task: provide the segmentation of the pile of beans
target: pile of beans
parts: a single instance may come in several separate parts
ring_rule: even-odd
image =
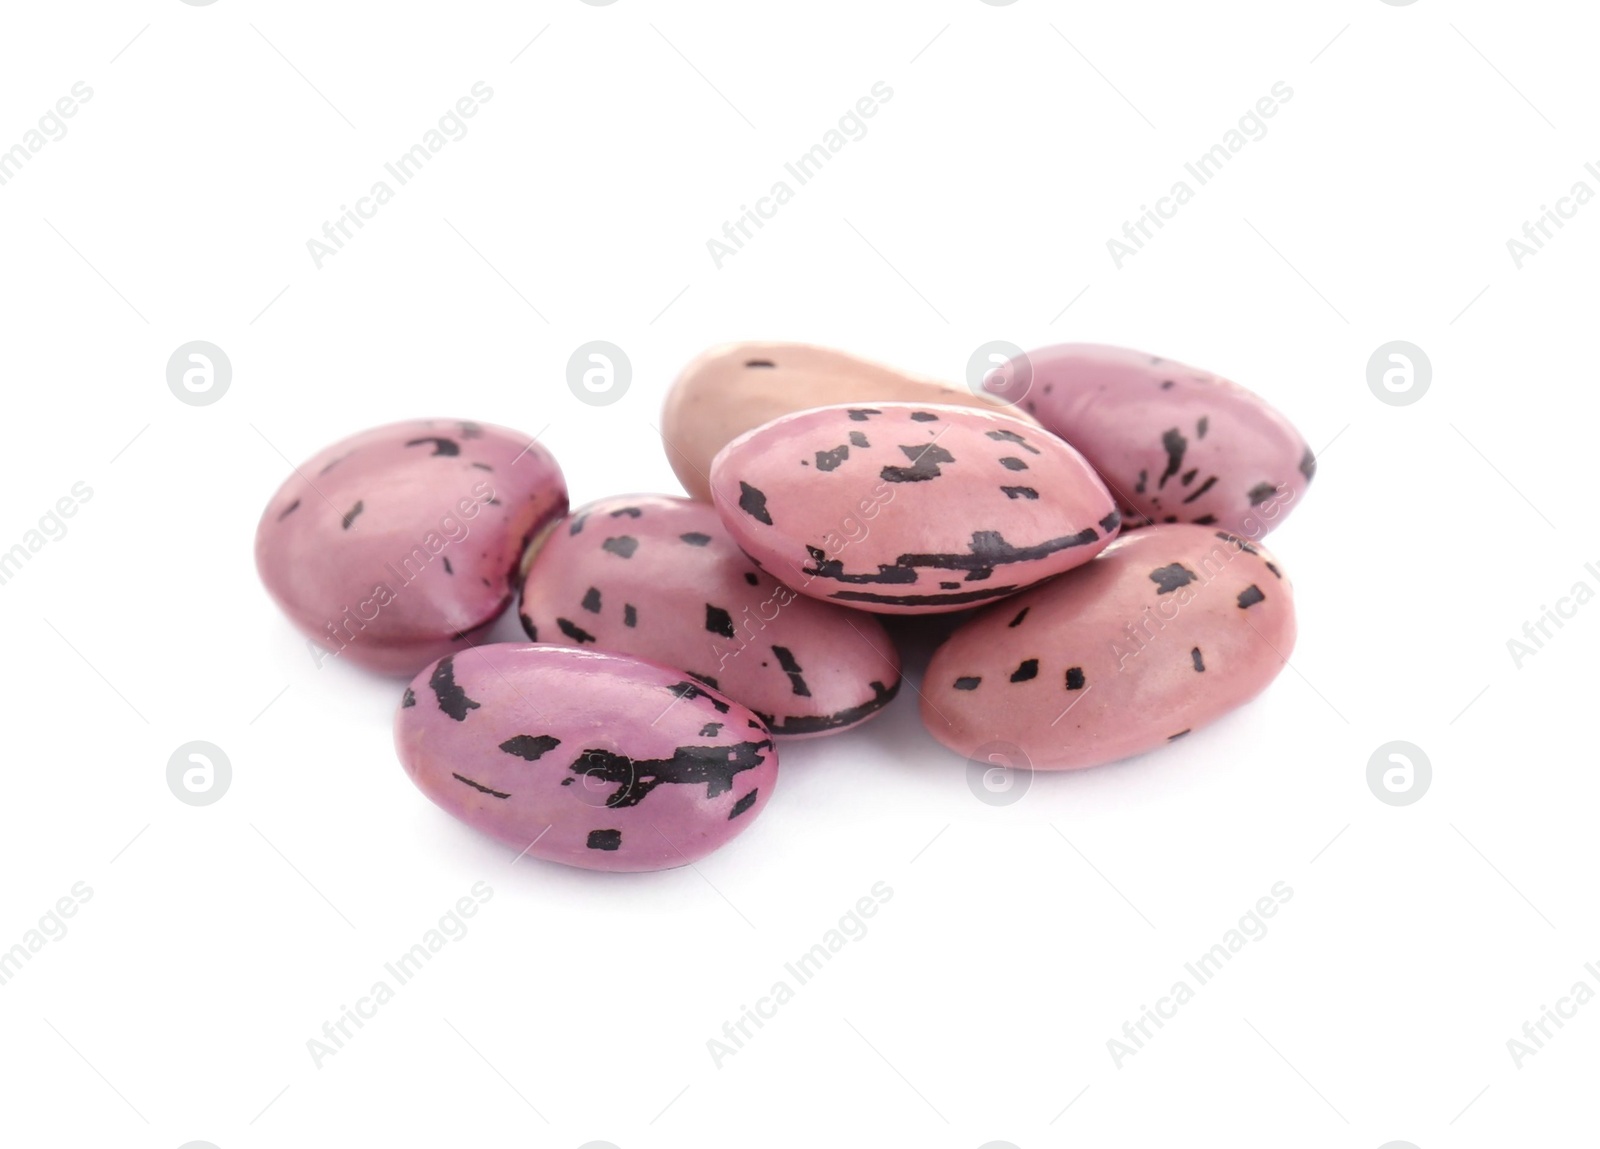
[[[419,790],[461,820],[539,858],[604,871],[656,870],[693,862],[732,839],[765,808],[777,780],[777,740],[838,734],[873,718],[898,696],[902,660],[880,615],[965,614],[931,656],[919,697],[928,733],[961,757],[985,759],[1002,743],[1010,765],[1045,771],[1085,767],[1146,753],[1255,698],[1287,663],[1296,633],[1291,583],[1259,541],[1294,506],[1314,474],[1314,458],[1292,425],[1257,396],[1212,374],[1128,349],[1070,344],[1033,352],[993,372],[978,395],[819,347],[763,343],[716,347],[691,363],[669,391],[661,424],[667,458],[690,498],[632,494],[569,509],[564,477],[551,454],[517,430],[443,418],[381,426],[334,444],[296,470],[269,502],[257,530],[256,563],[267,590],[317,653],[408,678],[394,721],[397,756]],[[529,643],[482,642],[515,597]]]

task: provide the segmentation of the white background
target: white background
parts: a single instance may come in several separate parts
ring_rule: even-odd
[[[125,0],[7,6],[0,32],[0,147],[10,147],[80,79],[95,95],[0,193],[6,438],[0,550],[17,542],[78,481],[94,496],[1,592],[9,743],[0,836],[0,948],[9,947],[80,880],[94,897],[0,992],[0,1141],[14,1145],[479,1146],[1016,1145],[1484,1146],[1591,1143],[1600,1004],[1588,1005],[1519,1070],[1505,1044],[1596,962],[1594,689],[1600,606],[1587,606],[1518,670],[1505,643],[1600,561],[1593,522],[1596,205],[1517,270],[1505,243],[1600,161],[1591,6],[1432,0],[1127,4],[933,2],[339,4]],[[704,345],[740,338],[810,340],[958,381],[978,345],[1092,340],[1132,345],[1231,375],[1287,412],[1321,456],[1317,482],[1270,544],[1296,582],[1302,634],[1290,668],[1254,705],[1154,756],[1073,775],[1039,776],[1015,805],[979,802],[959,761],[920,730],[913,692],[855,735],[784,746],[782,784],[761,821],[695,870],[601,876],[525,860],[453,823],[410,787],[388,734],[398,686],[336,663],[318,670],[258,585],[251,556],[256,517],[290,466],[354,430],[404,416],[470,417],[540,433],[565,468],[574,500],[676,488],[653,428],[669,380]],[[705,243],[880,80],[895,94],[858,139],[720,271]],[[454,141],[321,271],[305,244],[480,79],[495,95]],[[319,1070],[305,1046],[479,880],[495,891],[470,928]],[[1105,245],[1280,80],[1295,94],[1255,141],[1119,271]],[[1120,1069],[1106,1046],[1280,880],[1295,891],[1270,928]],[[880,880],[894,896],[851,944],[719,1069],[706,1046]],[[625,348],[634,384],[614,406],[586,407],[565,385],[567,356],[591,338]],[[165,785],[168,755],[194,738],[226,750],[234,782],[214,806],[183,806]],[[193,338],[222,346],[235,376],[214,406],[184,406],[165,385],[168,355]],[[1393,809],[1367,789],[1368,756],[1394,738],[1425,749],[1434,779],[1422,801]],[[1427,351],[1434,383],[1414,406],[1381,404],[1365,380],[1372,350],[1400,338]]]

